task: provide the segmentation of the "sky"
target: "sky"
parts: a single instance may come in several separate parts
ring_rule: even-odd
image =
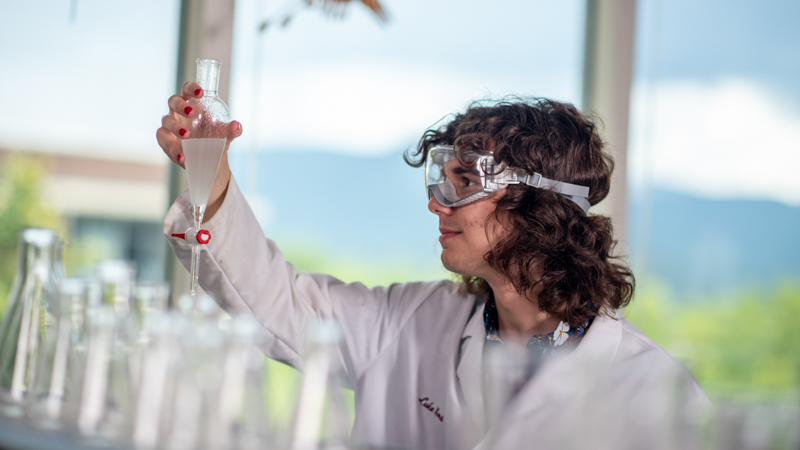
[[[371,156],[384,155],[415,143],[422,132],[447,114],[461,110],[469,101],[510,94],[547,96],[574,102],[580,101],[583,11],[581,1],[554,2],[521,0],[482,2],[408,0],[383,2],[390,15],[390,23],[382,26],[362,7],[356,4],[342,21],[323,16],[319,11],[302,10],[286,28],[273,27],[260,34],[255,31],[264,18],[276,17],[264,1],[240,0],[237,7],[232,99],[233,115],[254,126],[246,146],[265,152],[292,148]]]
[[[96,0],[78,0],[73,13],[70,0],[47,0],[32,2],[21,0],[0,1],[0,99],[0,148],[97,155],[101,157],[163,162],[163,154],[155,143],[155,132],[167,110],[166,100],[174,91],[175,81],[179,4],[178,0],[138,0],[134,2]]]
[[[398,154],[416,142],[420,133],[449,113],[461,110],[471,100],[514,94],[546,96],[579,103],[584,14],[583,1],[506,0],[491,2],[384,0],[391,22],[382,26],[360,5],[355,4],[343,19],[333,19],[316,10],[300,9],[289,26],[258,33],[256,26],[289,3],[238,0],[230,102],[233,115],[245,124],[245,136],[235,145],[239,152],[316,151],[371,157]],[[641,0],[638,4],[637,43],[631,117],[629,176],[633,187],[655,186],[713,198],[756,198],[800,206],[800,177],[793,176],[800,159],[800,53],[800,2]],[[52,0],[32,3],[18,0],[0,3],[0,58],[5,62],[0,73],[0,148],[95,154],[106,157],[165,162],[153,138],[174,87],[178,0],[126,2],[80,1]]]
[[[800,11],[800,2],[781,0],[767,2],[708,0],[701,2],[682,0],[647,0],[639,2],[634,84],[632,93],[629,154],[630,160],[629,179],[635,191],[649,186],[714,199],[745,199],[772,200],[793,206],[800,206],[800,177],[796,175],[800,162]]]

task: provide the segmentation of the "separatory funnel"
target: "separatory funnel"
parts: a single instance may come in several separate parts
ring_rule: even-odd
[[[201,229],[203,217],[214,183],[218,167],[225,149],[230,119],[228,107],[217,95],[221,62],[213,59],[197,59],[197,82],[204,91],[202,98],[189,100],[189,105],[192,109],[190,116],[193,120],[181,142],[184,156],[190,196],[193,207],[194,226],[190,228],[184,233],[171,235],[177,238],[184,239],[192,245],[191,274],[191,283],[190,294],[195,295],[198,279],[200,246],[208,243],[212,237],[208,231]]]

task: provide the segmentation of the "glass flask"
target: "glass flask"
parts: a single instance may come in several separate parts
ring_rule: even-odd
[[[153,449],[159,447],[160,437],[171,420],[168,410],[168,400],[176,388],[176,371],[180,362],[181,350],[180,341],[189,330],[190,320],[178,312],[154,311],[146,324],[149,343],[143,350],[141,378],[137,392],[132,432],[132,442],[137,449]]]
[[[66,278],[59,291],[62,298],[61,304],[65,304],[63,296],[67,295],[72,297],[70,304],[70,318],[69,349],[67,359],[67,370],[64,397],[60,421],[63,427],[73,428],[77,426],[87,360],[89,341],[91,333],[90,324],[96,323],[92,316],[100,305],[101,289],[99,282],[91,279]]]
[[[31,392],[27,400],[27,415],[34,426],[47,429],[53,429],[63,427],[62,418],[67,394],[74,386],[76,380],[72,378],[83,364],[81,353],[74,351],[73,346],[83,344],[82,340],[85,335],[83,317],[74,313],[76,309],[81,310],[88,291],[86,280],[66,278],[62,280],[58,290],[59,294],[60,314],[57,325],[57,332],[51,335],[42,351]]]
[[[263,379],[264,355],[255,345],[260,337],[261,326],[254,317],[247,315],[235,317],[227,323],[221,390],[219,396],[219,407],[215,412],[216,416],[207,427],[212,432],[209,437],[209,448],[226,448],[244,450],[268,448],[270,443],[269,427],[264,401]]]
[[[53,267],[52,269],[55,283],[58,284],[66,277],[66,273],[64,261],[64,249],[67,242],[59,240],[54,246]]]
[[[135,285],[132,298],[132,307],[128,319],[128,326],[131,337],[138,346],[145,346],[149,343],[151,327],[148,326],[148,322],[153,314],[158,311],[166,311],[170,290],[169,284],[157,282],[144,282]]]
[[[310,325],[307,335],[307,356],[303,366],[303,376],[291,434],[290,449],[295,450],[345,449],[349,438],[349,416],[341,389],[343,385],[342,373],[338,355],[338,346],[342,337],[342,331],[337,322],[330,320],[321,320]]]
[[[136,275],[136,268],[134,262],[123,260],[105,260],[99,262],[96,266],[95,270],[97,279],[101,285],[101,303],[112,306],[118,317],[123,318],[127,318],[130,312]]]
[[[77,415],[77,428],[84,437],[84,443],[90,445],[109,445],[113,443],[124,443],[129,436],[134,395],[131,385],[127,362],[128,354],[118,342],[116,330],[122,323],[111,305],[104,304],[92,308],[89,317],[89,333],[87,353]]]
[[[56,319],[59,315],[53,269],[53,256],[57,238],[54,231],[40,228],[28,228],[20,231],[18,236],[18,266],[16,276],[10,292],[3,321],[0,327],[0,397],[5,415],[18,416],[23,414],[23,401],[34,380],[40,349],[57,329]]]
[[[213,321],[198,322],[185,316],[187,328],[178,341],[179,348],[166,394],[159,448],[173,450],[215,448],[207,444],[213,440],[217,429],[214,423],[219,405],[220,386],[223,372],[222,368],[224,336]]]
[[[203,97],[190,99],[188,103],[193,110],[190,116],[192,121],[182,141],[182,146],[190,196],[193,207],[194,226],[182,235],[172,235],[184,239],[192,244],[191,275],[190,294],[195,295],[198,278],[200,245],[208,243],[210,236],[207,230],[201,230],[203,216],[215,181],[217,170],[226,146],[230,118],[228,107],[217,95],[221,62],[213,59],[197,59],[197,82],[204,91]]]
[[[167,283],[153,282],[143,282],[135,285],[133,291],[131,309],[126,322],[130,356],[128,361],[130,369],[133,387],[137,387],[140,379],[145,352],[151,341],[153,328],[150,323],[155,313],[166,310],[171,287]]]

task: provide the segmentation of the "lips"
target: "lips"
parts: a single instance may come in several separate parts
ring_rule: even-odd
[[[458,235],[462,233],[461,232],[457,230],[449,228],[444,227],[440,227],[439,229],[440,233],[440,237],[439,238],[440,242],[449,239]]]

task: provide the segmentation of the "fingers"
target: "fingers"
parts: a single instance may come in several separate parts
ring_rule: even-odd
[[[162,117],[162,128],[164,128],[168,131],[174,134],[182,136],[184,135],[186,131],[185,127],[182,127],[180,122],[176,118],[176,113],[171,113]]]
[[[187,81],[182,85],[181,90],[181,96],[186,100],[193,98],[201,98],[203,95],[203,91],[199,84],[193,81]]]
[[[182,138],[189,138],[191,134],[191,120],[173,112],[162,117],[162,127],[168,131]]]
[[[175,163],[183,166],[184,158],[182,152],[182,148],[180,140],[177,136],[162,127],[157,130],[156,137],[159,145],[167,156]]]
[[[201,98],[204,94],[202,89],[196,82],[188,81],[181,86],[181,95],[173,95],[168,100],[168,104],[171,111],[187,117],[190,117],[194,109],[189,103],[189,100],[196,98]]]
[[[162,126],[157,130],[156,137],[159,145],[169,158],[180,165],[183,165],[184,158],[182,152],[182,148],[180,136],[187,134],[186,130],[180,126],[175,113],[171,113],[162,117]]]
[[[203,90],[196,82],[188,81],[181,86],[181,94],[171,96],[168,100],[170,113],[162,117],[162,125],[157,131],[156,136],[158,143],[167,156],[173,161],[182,166],[184,162],[184,157],[181,143],[182,139],[190,138],[190,127],[191,119],[198,114],[197,107],[189,102],[193,99],[202,98],[204,94]],[[227,135],[227,144],[242,135],[242,125],[237,121],[233,121],[228,124]]]
[[[177,95],[174,95],[169,98],[168,103],[170,111],[181,115],[185,117],[191,117],[194,112],[195,112],[195,108],[190,105],[189,102],[182,97]]]

